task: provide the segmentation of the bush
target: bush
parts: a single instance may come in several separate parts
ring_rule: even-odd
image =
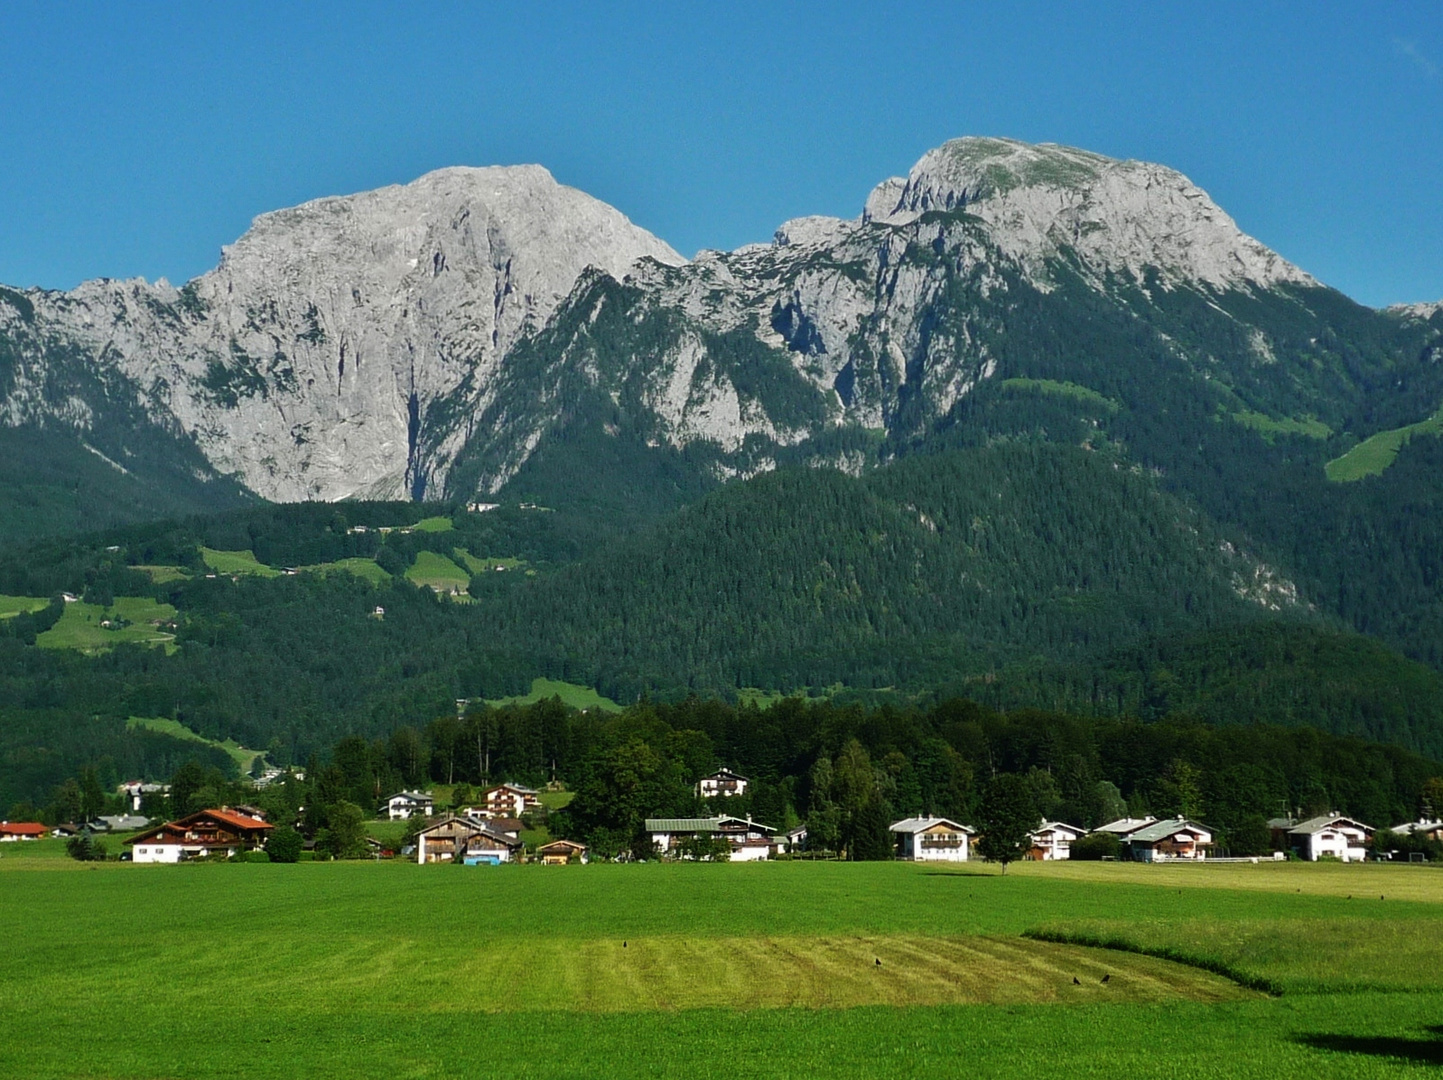
[[[74,859],[78,861],[103,861],[107,858],[108,850],[105,841],[93,838],[87,833],[81,833],[68,840],[66,847],[67,853]]]
[[[273,830],[267,843],[266,852],[268,856],[268,861],[276,863],[297,863],[303,850],[303,840],[300,833],[290,825],[282,825]]]
[[[1109,833],[1094,833],[1072,842],[1070,846],[1070,858],[1074,860],[1096,861],[1106,858],[1118,858],[1121,846],[1117,837]]]

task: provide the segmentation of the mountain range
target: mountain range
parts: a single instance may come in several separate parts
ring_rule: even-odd
[[[868,194],[856,218],[803,217],[780,225],[771,243],[685,258],[610,208],[532,166],[440,170],[410,184],[264,214],[205,275],[185,284],[95,281],[68,292],[0,288],[0,537],[11,542],[203,513],[189,524],[23,548],[0,571],[0,592],[36,595],[87,587],[110,561],[202,566],[199,547],[243,548],[275,565],[364,556],[401,574],[419,555],[526,558],[534,575],[474,574],[471,606],[442,620],[465,644],[417,651],[366,620],[365,597],[325,593],[388,701],[512,694],[540,674],[587,683],[622,698],[663,690],[956,687],[999,703],[1244,719],[1249,709],[1436,751],[1443,743],[1443,442],[1443,304],[1364,308],[1249,237],[1201,189],[1173,169],[1051,145],[966,137],[944,144]],[[146,678],[173,682],[171,713],[222,648],[212,585],[169,585],[168,601],[196,618],[173,661],[145,660]],[[259,669],[192,713],[213,737],[271,738],[287,705],[268,697]],[[404,709],[362,696],[342,707],[316,682],[301,729],[374,728]],[[454,536],[355,534],[312,506],[335,501],[350,524],[419,520],[396,502],[437,504],[456,523]],[[269,628],[248,646],[284,665],[321,632],[309,623],[304,643]],[[247,582],[299,612],[290,584]],[[268,503],[306,503],[282,528]]]

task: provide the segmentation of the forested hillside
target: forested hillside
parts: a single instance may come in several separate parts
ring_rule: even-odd
[[[957,692],[997,708],[1039,707],[1150,720],[1186,715],[1221,724],[1309,725],[1443,755],[1443,678],[1357,634],[1103,442],[1087,449],[1030,439],[1003,439],[984,446],[908,456],[858,477],[823,469],[785,469],[722,488],[681,511],[634,526],[552,508],[510,504],[483,513],[399,503],[275,506],[30,545],[0,560],[0,759],[7,792],[35,797],[97,755],[158,775],[189,747],[126,726],[131,717],[178,721],[196,735],[266,750],[274,762],[298,761],[349,733],[372,736],[453,713],[456,702],[522,695],[539,676],[596,687],[615,700],[792,693],[905,703]]]

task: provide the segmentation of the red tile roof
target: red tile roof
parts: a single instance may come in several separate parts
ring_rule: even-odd
[[[0,823],[0,835],[42,837],[49,831],[44,824],[28,822]]]
[[[246,829],[272,829],[272,825],[266,821],[226,809],[210,809],[200,812],[235,827]]]

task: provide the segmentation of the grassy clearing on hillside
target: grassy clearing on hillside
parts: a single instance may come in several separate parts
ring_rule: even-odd
[[[451,531],[454,527],[454,523],[450,517],[442,516],[434,516],[425,518],[418,522],[412,527],[414,531],[434,533]]]
[[[42,598],[0,595],[0,619],[11,618],[23,613],[28,613],[42,610],[50,604],[48,599]]]
[[[500,569],[506,571],[524,569],[527,565],[526,561],[511,557],[479,557],[460,547],[454,549],[455,558],[473,575],[485,572],[494,572]]]
[[[150,717],[133,717],[127,718],[127,728],[141,728],[165,734],[178,739],[200,743],[222,749],[234,760],[243,775],[249,772],[256,758],[263,757],[265,752],[252,750],[243,747],[231,739],[220,741],[209,739],[193,731],[174,719]]]
[[[111,608],[80,602],[68,603],[60,619],[53,627],[37,636],[36,644],[45,649],[73,649],[88,653],[102,652],[122,643],[171,646],[175,635],[159,629],[156,624],[164,624],[175,618],[177,613],[172,605],[159,603],[151,598],[117,597]],[[124,627],[108,627],[100,625],[106,621],[114,622],[117,618],[132,624]]]
[[[1349,482],[1380,474],[1392,464],[1401,448],[1416,435],[1443,435],[1443,410],[1420,422],[1378,433],[1359,443],[1344,454],[1326,464],[1325,469],[1328,479],[1337,482]]]
[[[280,571],[259,562],[251,550],[225,551],[202,547],[201,551],[204,562],[214,571],[219,574],[253,574],[263,577],[280,577]]]
[[[154,584],[164,584],[188,578],[190,574],[184,567],[170,565],[137,565],[130,568],[149,575]]]
[[[622,706],[600,694],[592,688],[557,680],[538,678],[533,680],[530,693],[499,699],[488,699],[488,704],[498,707],[512,704],[527,705],[553,697],[559,697],[563,703],[573,708],[586,710],[595,708],[607,711],[622,711]]]
[[[1110,412],[1116,412],[1120,407],[1119,403],[1090,388],[1071,382],[1046,379],[1038,379],[1015,377],[1002,380],[1001,386],[1009,390],[1038,393],[1068,397],[1103,408]]]
[[[372,559],[360,557],[353,557],[331,562],[304,566],[296,568],[302,572],[310,572],[323,574],[341,572],[348,573],[379,586],[388,583],[391,579],[391,575]]]
[[[438,592],[453,592],[464,593],[470,583],[470,575],[445,556],[432,551],[422,551],[417,553],[414,564],[406,571],[406,578],[417,585],[429,587]]]
[[[1275,419],[1263,413],[1243,410],[1231,414],[1233,420],[1260,433],[1269,440],[1279,435],[1298,435],[1315,439],[1325,439],[1331,436],[1332,430],[1328,425],[1313,417]]]
[[[0,1075],[35,1077],[213,1077],[708,1076],[953,1077],[959,1074],[1014,1077],[1363,1077],[1400,1075],[1439,1060],[1440,1042],[1427,1028],[1443,1005],[1424,963],[1405,959],[1394,982],[1410,994],[1308,992],[1264,999],[1198,970],[1145,957],[1018,939],[1021,930],[1066,917],[1185,936],[1197,921],[1272,928],[1281,944],[1257,962],[1272,974],[1295,963],[1293,950],[1323,951],[1340,935],[1379,942],[1397,958],[1443,935],[1443,875],[1421,867],[1229,867],[1219,874],[1119,865],[941,869],[894,863],[460,868],[393,863],[179,866],[89,865],[3,855],[0,876],[8,917],[27,928],[0,952],[0,1003],[10,1022],[0,1048]],[[1421,897],[1356,913],[1336,890],[1349,870],[1366,871],[1353,880]],[[224,912],[224,920],[175,916],[159,932],[143,912]],[[74,1001],[105,1001],[123,983],[124,1007],[74,1009]],[[225,1008],[195,1010],[197,999],[225,1001]]]

